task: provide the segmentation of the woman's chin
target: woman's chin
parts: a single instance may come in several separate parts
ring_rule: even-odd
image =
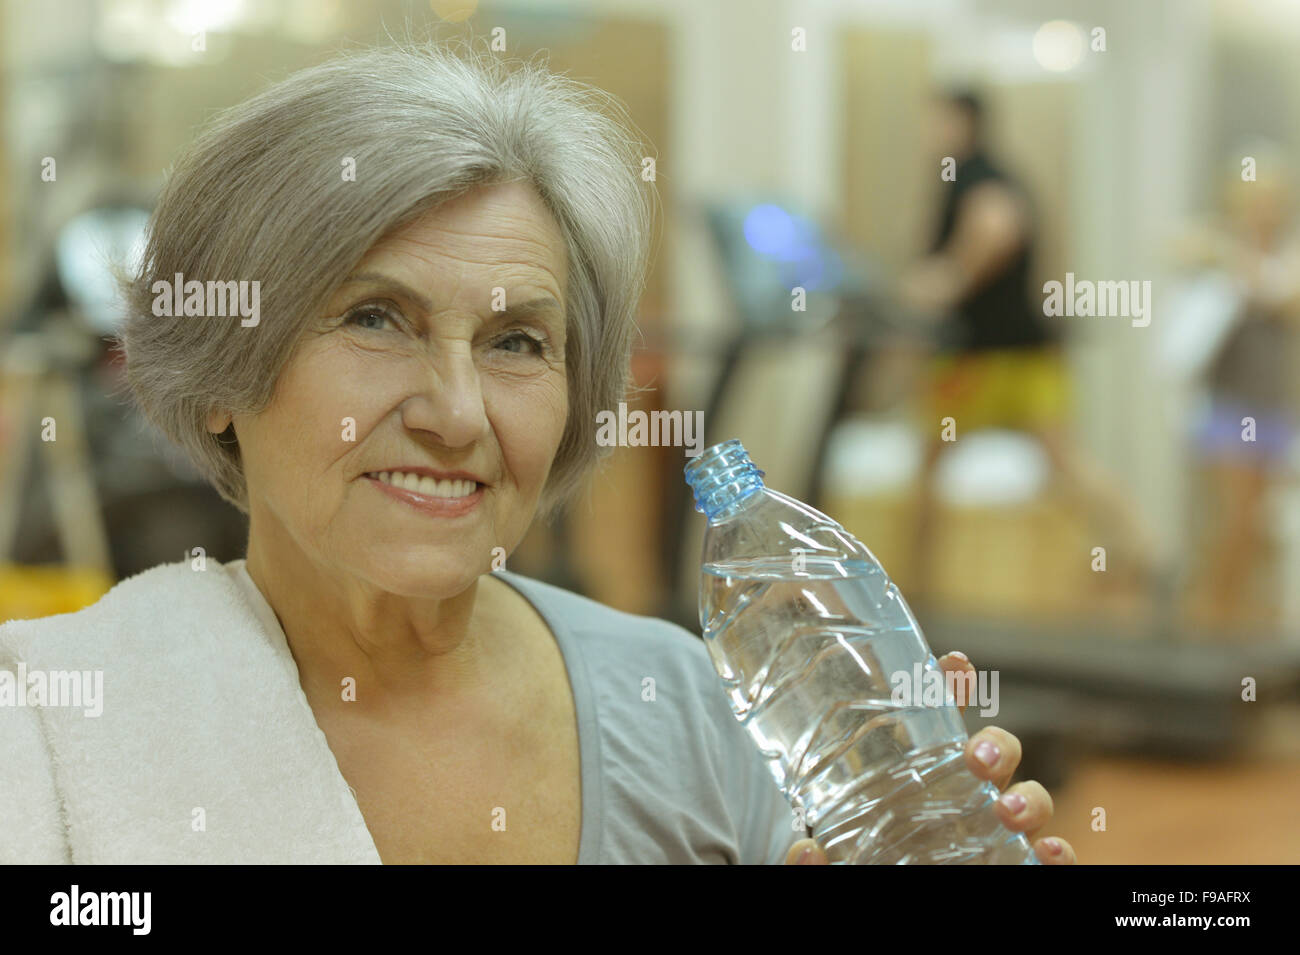
[[[487,558],[482,555],[471,555],[459,547],[454,554],[445,553],[429,554],[427,548],[419,548],[424,553],[413,553],[406,557],[399,555],[400,547],[388,550],[382,562],[369,567],[359,575],[385,591],[399,596],[411,598],[446,599],[460,594],[482,574],[490,569]]]

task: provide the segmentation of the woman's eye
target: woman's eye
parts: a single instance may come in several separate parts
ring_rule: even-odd
[[[373,305],[364,305],[353,310],[346,315],[345,324],[358,326],[368,330],[382,330],[385,320],[395,326],[399,323],[385,308]]]
[[[506,348],[506,350],[522,354],[528,354],[530,349],[532,354],[542,354],[544,350],[544,343],[528,333],[517,331],[497,341],[497,347],[510,346],[519,346]]]

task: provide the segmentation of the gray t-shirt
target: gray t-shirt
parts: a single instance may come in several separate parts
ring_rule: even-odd
[[[782,864],[792,844],[805,836],[756,747],[731,712],[701,638],[667,621],[624,613],[546,583],[500,569],[494,574],[524,596],[548,624],[562,653],[573,692],[580,746],[582,817],[578,864]],[[226,564],[240,584],[261,598],[241,559]],[[264,598],[250,600],[267,627],[279,628]]]

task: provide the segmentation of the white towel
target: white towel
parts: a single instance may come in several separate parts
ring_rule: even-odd
[[[87,716],[82,708],[0,706],[0,863],[254,863],[380,863],[379,855],[355,800],[300,687],[296,666],[281,632],[267,633],[226,567],[210,559],[201,572],[186,562],[158,566],[120,583],[94,605],[79,612],[0,625],[0,670],[55,671],[103,671],[102,716]]]

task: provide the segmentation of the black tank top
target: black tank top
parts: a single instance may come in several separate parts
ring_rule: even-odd
[[[1035,227],[1031,211],[1028,236],[1020,249],[999,274],[954,307],[957,327],[952,336],[954,349],[972,351],[996,348],[1020,348],[1042,346],[1059,340],[1059,334],[1042,313],[1041,303],[1036,305],[1031,299],[1029,286],[1031,255],[1035,237]],[[956,164],[956,181],[943,183],[946,191],[938,232],[932,247],[934,253],[946,244],[955,228],[958,211],[969,191],[984,183],[997,182],[1013,190],[1028,204],[1028,198],[1014,181],[991,163],[983,153],[977,153]]]

